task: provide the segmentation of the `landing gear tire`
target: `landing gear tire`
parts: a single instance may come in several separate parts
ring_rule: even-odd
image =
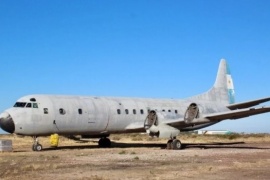
[[[179,150],[182,149],[183,146],[182,145],[181,141],[177,139],[170,139],[169,141],[168,139],[167,145],[167,149]]]
[[[98,143],[99,147],[101,147],[106,148],[111,146],[111,142],[110,139],[109,139],[105,137],[106,138],[101,138]]]
[[[36,151],[36,145],[34,143],[32,146],[32,150],[35,151]]]
[[[42,146],[43,145],[39,144],[37,136],[35,136],[33,137],[34,141],[32,146],[32,150],[35,151],[41,151],[42,150]]]
[[[42,145],[40,144],[33,144],[32,146],[32,150],[35,151],[41,151],[42,149]]]
[[[42,149],[42,145],[41,144],[37,144],[36,147],[36,151],[41,151]]]
[[[173,140],[168,140],[167,145],[167,149],[172,149],[172,144]]]
[[[181,141],[177,139],[174,139],[172,142],[172,149],[176,150],[180,150],[182,147]]]

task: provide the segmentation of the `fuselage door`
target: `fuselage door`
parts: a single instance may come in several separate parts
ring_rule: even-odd
[[[102,132],[106,133],[106,129],[108,125],[109,119],[109,112],[108,106],[104,100],[100,98],[95,98],[87,100],[88,118],[88,124],[89,132],[94,133],[102,133]]]

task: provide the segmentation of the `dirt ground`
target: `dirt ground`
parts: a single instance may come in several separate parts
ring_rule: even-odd
[[[31,149],[32,139],[28,137],[19,137],[11,135],[0,135],[0,139],[11,139],[13,142],[13,152],[0,152],[0,179],[86,179],[102,180],[117,179],[151,179],[155,180],[166,179],[270,179],[270,135],[240,136],[231,136],[223,138],[222,136],[211,136],[187,135],[179,137],[186,147],[182,150],[167,150],[165,144],[167,140],[163,139],[160,140],[147,138],[147,135],[119,135],[111,137],[113,148],[98,148],[96,141],[81,141],[77,142],[61,137],[59,147],[55,149],[50,147],[49,138],[40,138],[40,142],[43,146],[43,151],[34,153]]]

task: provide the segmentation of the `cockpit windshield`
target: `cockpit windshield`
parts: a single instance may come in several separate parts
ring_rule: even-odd
[[[27,108],[38,108],[38,103],[32,103],[20,102],[16,102],[14,106],[12,107],[17,107],[22,108],[26,107]]]
[[[14,106],[12,107],[22,107],[20,108],[26,107],[24,106],[28,103],[22,102],[16,102]]]

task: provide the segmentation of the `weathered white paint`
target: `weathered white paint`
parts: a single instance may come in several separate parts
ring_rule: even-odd
[[[231,75],[228,72],[227,64],[225,60],[221,60],[216,80],[214,86],[208,91],[202,94],[182,100],[166,99],[107,97],[64,96],[62,95],[31,95],[25,96],[17,100],[17,102],[34,103],[38,103],[38,108],[14,107],[8,109],[0,115],[0,124],[1,128],[16,134],[37,136],[54,134],[55,133],[65,135],[95,135],[101,137],[106,134],[116,133],[139,132],[145,132],[144,123],[149,110],[155,110],[158,116],[158,125],[152,128],[153,132],[157,131],[165,136],[169,136],[174,135],[181,131],[193,130],[208,126],[226,119],[237,119],[270,111],[269,107],[246,109],[250,107],[269,100],[270,98],[266,98],[239,104],[229,105],[230,100],[228,94],[229,88],[233,88]],[[199,109],[199,115],[189,121],[184,121],[184,117],[188,107],[191,103],[195,103]],[[64,114],[60,114],[60,110],[64,110]],[[78,113],[80,108],[83,114]],[[48,113],[43,113],[46,108]],[[119,109],[122,114],[117,114]],[[227,83],[229,79],[232,83]],[[229,109],[228,107],[233,108],[234,110]],[[132,113],[135,109],[136,113]],[[142,115],[141,111],[145,112]]]

